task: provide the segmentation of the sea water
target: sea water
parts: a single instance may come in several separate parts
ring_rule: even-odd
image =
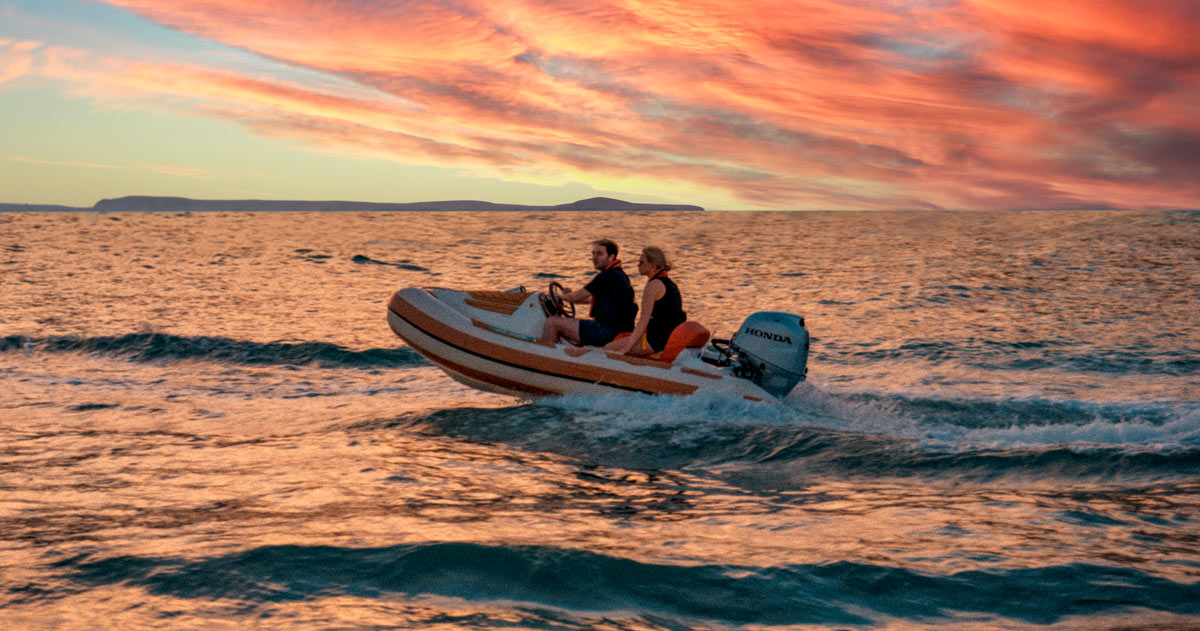
[[[7,629],[1113,629],[1200,628],[1200,212],[1093,212],[950,213],[440,213],[0,214],[0,628]],[[782,401],[761,403],[725,396],[581,396],[520,400],[461,387],[393,336],[386,323],[386,301],[399,287],[542,288],[552,279],[577,289],[592,275],[589,241],[605,236],[619,241],[629,272],[643,244],[665,248],[690,318],[727,337],[754,310],[802,313],[813,336],[808,380]]]

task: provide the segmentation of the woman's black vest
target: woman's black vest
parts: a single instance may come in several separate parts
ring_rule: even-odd
[[[646,333],[647,341],[655,351],[660,351],[664,348],[671,333],[678,325],[686,321],[686,314],[682,309],[682,303],[680,293],[675,283],[665,275],[655,276],[665,287],[665,294],[654,303]]]

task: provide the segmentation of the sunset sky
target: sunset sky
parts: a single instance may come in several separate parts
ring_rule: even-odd
[[[0,0],[0,202],[89,206],[101,198],[135,194],[195,197],[380,201],[476,199],[510,203],[555,204],[600,195],[635,201],[671,201],[721,209],[921,209],[1200,208],[1200,3],[1195,0],[254,0]]]

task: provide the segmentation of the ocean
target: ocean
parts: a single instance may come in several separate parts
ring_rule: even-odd
[[[1200,628],[1200,212],[1082,212],[0,213],[0,629],[536,629],[540,630],[995,629],[1179,630]],[[590,240],[615,238],[630,272],[643,244],[666,250],[689,317],[726,337],[753,311],[773,310],[804,314],[812,337],[808,379],[782,401],[756,402],[714,394],[573,396],[526,400],[479,392],[457,384],[391,334],[386,302],[399,287],[543,288],[554,279],[573,289],[591,277]]]

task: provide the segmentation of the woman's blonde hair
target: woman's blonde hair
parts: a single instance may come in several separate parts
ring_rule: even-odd
[[[662,249],[656,246],[648,246],[643,248],[641,254],[648,262],[664,271],[668,271],[672,269],[672,265],[667,259],[665,254]]]

